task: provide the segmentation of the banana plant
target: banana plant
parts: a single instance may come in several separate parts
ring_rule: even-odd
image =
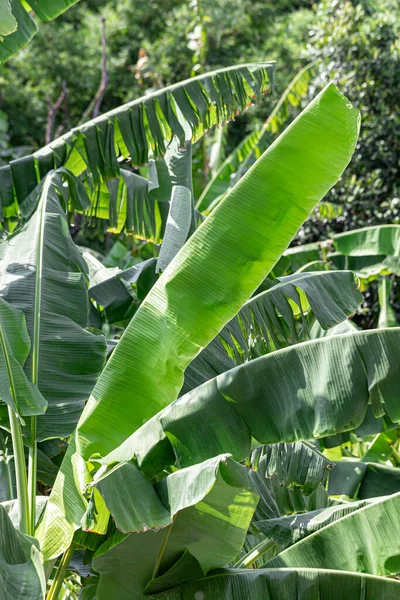
[[[229,320],[248,296],[257,288],[292,237],[307,211],[314,207],[316,188],[315,175],[302,179],[298,163],[285,166],[285,148],[298,144],[299,150],[305,147],[310,149],[305,161],[311,161],[317,147],[315,142],[305,143],[309,133],[308,122],[316,120],[320,127],[334,127],[335,139],[343,131],[346,152],[326,139],[326,150],[332,157],[328,167],[320,163],[319,177],[326,188],[334,182],[349,159],[357,133],[357,114],[342,103],[342,98],[331,85],[286,133],[270,153],[265,154],[238,186],[234,188],[211,218],[205,221],[167,268],[135,315],[113,353],[82,416],[74,441],[70,447],[38,531],[43,550],[48,558],[58,554],[69,545],[85,514],[85,499],[75,486],[73,461],[87,460],[93,455],[99,458],[111,452],[148,418],[155,414],[160,406],[167,404],[176,397],[182,384],[184,371],[190,361],[205,343],[217,334],[222,325]],[[264,239],[260,226],[252,248],[240,247],[242,268],[232,273],[229,267],[235,254],[228,238],[221,239],[220,230],[225,222],[239,232],[230,239],[239,239],[244,218],[248,228],[256,226],[261,214],[265,214],[266,223],[271,223],[270,207],[263,202],[264,195],[270,191],[271,202],[286,202],[285,227],[271,238],[271,232]],[[285,186],[267,176],[275,161],[290,170],[291,178],[285,178]],[[241,207],[254,185],[253,181],[257,182],[256,194],[253,194],[254,210],[243,213]],[[260,253],[259,266],[248,273],[243,256],[253,256]],[[158,323],[157,345],[150,341],[148,334],[148,318]],[[301,193],[306,209],[298,211],[289,199],[294,192]],[[177,349],[175,370],[167,374],[165,370],[172,348]],[[188,304],[188,291],[196,289],[200,281],[203,293],[192,304]],[[208,305],[216,288],[221,299],[215,302],[213,314],[209,312]],[[206,238],[210,249],[206,256],[199,256],[198,248],[204,247]],[[168,292],[170,316],[159,311],[166,301]],[[65,519],[64,500],[67,492],[69,500],[69,517]],[[346,127],[336,130],[336,118],[345,118]],[[171,319],[175,322],[179,319],[180,327],[176,331],[169,326]],[[218,282],[211,274],[206,258],[213,265]],[[152,378],[144,377],[143,359]],[[108,389],[112,394],[113,408],[108,407]],[[133,456],[139,457],[141,453],[137,449],[125,463],[130,464]],[[102,416],[107,414],[107,429],[102,428]],[[334,163],[339,166],[334,175],[330,169]],[[108,478],[99,475],[99,487]],[[124,364],[128,365],[129,354],[129,373],[124,371]],[[113,413],[117,419],[111,426]],[[141,377],[134,375],[140,371]],[[352,130],[351,136],[346,132]]]
[[[35,181],[20,162],[2,175],[13,186],[5,218],[19,211],[22,226],[0,243],[6,266],[0,293],[8,311],[19,311],[13,322],[26,324],[23,353],[14,340],[16,332],[4,326],[4,346],[24,387],[33,386],[38,396],[35,415],[9,393],[4,419],[0,423],[21,446],[17,459],[24,477],[24,444],[34,457],[36,444],[50,444],[51,438],[71,437],[51,493],[45,502],[32,496],[32,486],[22,482],[29,499],[7,502],[1,515],[8,538],[0,537],[1,578],[6,597],[44,599],[49,578],[48,600],[59,598],[68,569],[84,573],[82,554],[92,563],[81,598],[193,598],[198,591],[207,596],[265,598],[266,589],[272,598],[328,598],[334,588],[338,598],[396,598],[400,583],[386,578],[395,572],[399,535],[385,545],[386,528],[377,537],[375,547],[362,550],[364,525],[395,514],[397,494],[338,514],[337,527],[324,515],[325,525],[282,549],[261,521],[284,518],[277,486],[263,483],[274,475],[302,494],[311,492],[310,501],[297,503],[305,511],[326,509],[326,491],[323,487],[330,462],[310,440],[353,429],[363,421],[370,403],[377,417],[385,413],[399,421],[397,349],[400,333],[397,328],[348,333],[304,342],[301,334],[311,313],[322,327],[332,327],[353,313],[361,299],[356,280],[350,272],[313,272],[265,284],[266,278],[311,210],[340,177],[355,148],[359,126],[358,113],[330,83],[239,181],[198,229],[192,211],[176,210],[192,198],[186,165],[174,181],[170,175],[187,161],[167,157],[149,165],[148,193],[167,198],[165,214],[176,224],[164,230],[162,273],[140,303],[103,369],[106,339],[89,325],[89,294],[98,308],[109,308],[108,298],[133,299],[138,273],[115,272],[101,275],[102,269],[92,261],[91,272],[68,234],[67,212],[96,210],[92,193],[101,194],[102,208],[115,221],[115,206],[122,206],[127,195],[121,164],[129,157],[135,166],[163,151],[181,126],[185,139],[203,134],[206,128],[247,102],[253,85],[265,88],[265,67],[253,72],[232,69],[211,88],[209,78],[175,87],[168,95],[138,102],[74,133],[34,157]],[[233,364],[182,391],[188,369],[207,348],[223,343]],[[332,556],[345,531],[347,546],[353,535],[357,537],[357,559],[340,560]],[[255,358],[245,340],[255,334],[269,344],[268,351]],[[253,447],[279,443],[295,445],[266,449],[260,461],[247,461]],[[21,549],[14,561],[2,550],[8,539]],[[148,106],[159,106],[157,136]],[[54,317],[70,326],[69,335],[53,327]],[[10,582],[16,563],[21,574],[19,589]],[[170,124],[163,109],[166,96],[173,109]],[[42,414],[46,403],[55,410],[53,421]],[[301,545],[307,543],[311,555],[301,563]],[[316,554],[318,544],[326,543],[326,560]],[[30,529],[20,530],[23,509]],[[21,429],[14,434],[10,425],[11,415]],[[267,498],[278,508],[267,514]],[[49,370],[49,389],[40,376]],[[187,190],[177,202],[178,185]],[[137,112],[145,111],[143,119],[131,120]],[[60,385],[50,375],[58,368]],[[38,544],[45,563],[37,562]],[[212,110],[205,113],[207,93]],[[120,158],[117,165],[113,133]]]

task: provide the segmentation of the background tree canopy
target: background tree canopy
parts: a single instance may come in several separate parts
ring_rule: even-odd
[[[304,106],[332,76],[361,112],[363,127],[356,155],[340,184],[331,191],[329,201],[345,206],[342,213],[333,220],[317,214],[301,229],[301,242],[317,240],[331,229],[337,231],[369,224],[399,222],[399,197],[396,173],[399,163],[400,103],[398,91],[400,86],[400,8],[397,0],[373,1],[325,1],[319,2],[286,0],[272,1],[230,0],[228,11],[226,0],[150,0],[144,3],[131,0],[121,0],[117,3],[103,0],[84,0],[75,5],[59,19],[49,24],[41,23],[39,32],[28,47],[0,68],[0,146],[4,160],[17,155],[44,145],[49,112],[66,86],[67,94],[55,116],[52,137],[59,135],[79,123],[96,95],[101,77],[101,14],[105,19],[108,81],[101,105],[101,113],[146,93],[149,88],[172,84],[187,77],[198,68],[209,70],[241,62],[275,59],[277,63],[275,93],[277,98],[299,67],[317,60],[309,91],[302,101]],[[235,146],[244,134],[257,128],[268,113],[271,103],[238,119],[229,129],[226,152]],[[204,35],[202,57],[198,57],[199,36]]]

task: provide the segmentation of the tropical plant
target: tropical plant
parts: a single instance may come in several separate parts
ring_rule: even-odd
[[[19,0],[2,0],[0,4],[0,63],[5,61],[28,43],[33,37],[37,33],[38,27],[35,20],[29,10],[29,6],[36,16],[42,21],[50,21],[58,16],[80,0],[29,0],[29,3]]]
[[[210,73],[158,92],[83,125],[32,156],[16,160],[1,170],[3,219],[6,227],[0,246],[0,377],[2,444],[0,483],[8,499],[1,505],[0,588],[5,598],[44,598],[49,579],[48,600],[59,598],[68,571],[77,572],[85,583],[80,598],[156,598],[231,597],[274,598],[329,598],[333,587],[337,598],[397,598],[400,584],[387,576],[398,573],[398,494],[345,506],[327,494],[327,476],[334,465],[318,448],[317,439],[355,429],[363,423],[370,403],[377,418],[384,414],[398,422],[398,328],[312,339],[311,322],[332,328],[352,314],[363,298],[350,271],[312,271],[276,278],[271,271],[306,217],[339,178],[354,152],[358,131],[358,113],[330,83],[254,164],[204,221],[195,210],[191,179],[191,141],[260,97],[270,81],[273,65],[256,64]],[[112,230],[161,243],[159,256],[121,269],[104,265],[72,242],[67,224],[82,216],[107,219]],[[375,545],[366,544],[367,522],[374,528]],[[146,178],[132,169],[150,160]],[[305,513],[290,525],[285,517],[294,511]],[[344,544],[348,551],[338,556],[337,544]],[[312,518],[316,510],[322,526],[316,527]]]

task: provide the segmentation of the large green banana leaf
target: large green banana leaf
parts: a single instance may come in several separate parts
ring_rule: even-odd
[[[352,315],[363,299],[354,276],[350,271],[317,271],[308,273],[301,273],[279,278],[280,283],[263,292],[254,296],[244,304],[239,313],[219,333],[218,337],[193,360],[185,371],[185,382],[181,393],[185,393],[217,375],[233,367],[234,363],[222,356],[226,351],[237,365],[249,359],[252,342],[262,343],[262,354],[300,341],[298,337],[307,338],[309,334],[304,315],[311,310],[315,318],[324,329],[331,328]],[[299,336],[297,319],[301,315],[303,335]]]
[[[138,166],[147,163],[151,157],[157,158],[165,154],[168,145],[176,135],[182,146],[188,137],[197,139],[213,126],[234,117],[237,111],[241,112],[251,103],[260,101],[267,88],[274,69],[274,63],[256,63],[222,69],[193,78],[155,92],[111,111],[70,131],[33,155],[14,160],[10,165],[0,169],[0,177],[2,184],[1,201],[4,209],[8,208],[8,216],[17,215],[17,207],[36,186],[38,174],[42,179],[51,169],[65,166],[77,176],[88,171],[95,205],[101,191],[112,204],[116,202],[121,159],[130,158],[132,164]],[[123,176],[120,181],[121,188],[127,187]],[[114,179],[110,189],[104,184]]]
[[[163,589],[172,572],[178,582],[198,577],[213,568],[225,566],[235,558],[242,545],[259,497],[251,489],[251,483],[245,468],[226,456],[219,456],[200,464],[171,474],[153,488],[134,465],[130,463],[111,473],[96,484],[114,518],[118,528],[138,532],[127,536],[116,533],[95,554],[93,566],[100,575],[100,581],[96,597],[100,600],[112,598],[131,600],[142,598],[144,587]],[[188,569],[187,559],[192,567]]]
[[[35,385],[28,380],[23,368],[30,351],[31,343],[26,327],[24,314],[10,305],[0,297],[0,401],[6,404],[20,416],[29,416],[43,414],[47,407],[47,403]]]
[[[350,158],[357,135],[358,115],[333,85],[329,85],[261,158],[225,199],[211,218],[206,220],[184,247],[152,289],[124,334],[116,350],[105,368],[79,425],[77,439],[80,450],[86,458],[93,452],[108,452],[161,408],[175,399],[182,385],[184,368],[220,330],[261,282],[287,245],[308,212],[336,179]],[[314,163],[312,171],[307,166]]]
[[[198,387],[176,401],[145,424],[115,451],[108,456],[106,461],[126,461],[135,456],[149,476],[153,476],[171,463],[171,456],[175,457],[177,465],[181,467],[196,463],[222,452],[230,452],[236,460],[242,460],[248,455],[252,436],[261,444],[314,439],[353,429],[362,423],[370,401],[378,416],[385,411],[394,422],[400,421],[399,385],[398,373],[400,360],[397,348],[400,341],[400,327],[386,330],[365,331],[329,337],[296,345],[264,356],[239,366]]]
[[[335,182],[349,161],[358,136],[358,114],[332,84],[328,85],[259,160],[189,240],[171,263],[148,295],[126,330],[105,368],[77,429],[76,446],[72,444],[55,485],[40,532],[43,550],[47,556],[56,556],[69,544],[73,530],[80,525],[79,509],[82,504],[81,496],[76,487],[71,460],[87,459],[93,453],[105,454],[113,450],[147,419],[176,398],[182,385],[184,370],[190,362],[235,314],[263,280],[286,247],[309,212]],[[248,433],[241,432],[239,443],[248,447]],[[76,511],[67,510],[65,504],[67,498]]]
[[[44,600],[46,588],[46,583],[37,540],[21,533],[15,528],[9,517],[5,508],[0,504],[0,597],[5,600],[11,599],[16,600]]]
[[[14,22],[9,23],[9,14],[7,7],[9,0],[0,0],[0,62],[4,62],[29,42],[36,33],[38,28],[34,20],[29,13],[25,3],[20,0],[11,0],[11,7],[14,18]],[[55,18],[65,11],[79,0],[29,0],[29,5],[32,9],[37,17],[43,21],[49,21]],[[3,21],[4,15],[7,16],[7,21],[8,27],[4,28]],[[1,40],[1,35],[8,36]],[[3,12],[5,7],[6,13]]]
[[[268,568],[280,568],[284,567],[299,568],[331,568],[344,571],[360,572],[383,576],[393,576],[400,572],[400,522],[399,518],[400,494],[396,494],[370,504],[339,519],[307,537],[284,551],[267,563]]]
[[[61,207],[57,189],[63,185],[58,172],[47,177],[40,191],[37,209],[25,225],[0,243],[0,259],[2,266],[0,274],[0,296],[25,315],[27,329],[31,342],[31,350],[25,365],[25,371],[30,381],[38,387],[48,404],[47,412],[38,418],[37,439],[52,437],[66,437],[72,433],[104,363],[106,347],[104,336],[88,331],[89,302],[87,292],[87,271],[86,264],[70,237],[66,217]]]
[[[178,587],[159,594],[150,596],[152,600],[192,600],[197,597],[209,600],[218,600],[222,598],[232,600],[244,599],[261,600],[397,600],[400,592],[400,582],[384,578],[357,573],[347,573],[333,570],[315,569],[302,569],[285,569],[231,570],[217,571],[202,579],[184,584]]]

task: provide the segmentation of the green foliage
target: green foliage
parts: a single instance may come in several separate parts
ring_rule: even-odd
[[[44,21],[50,21],[58,16],[79,0],[30,0],[29,4],[22,0],[1,0],[0,9],[0,62],[4,62],[29,43],[36,33],[38,28],[30,9],[32,9],[34,15]]]
[[[380,121],[394,99],[387,88],[377,102],[372,80],[393,85],[399,44],[386,41],[398,27],[383,4],[235,1],[227,12],[224,0],[113,2],[92,0],[76,6],[52,26],[44,26],[29,47],[2,68],[0,75],[8,87],[0,144],[4,165],[0,172],[0,216],[4,224],[0,244],[0,588],[6,600],[28,596],[34,600],[77,600],[108,600],[112,598],[266,598],[273,600],[394,599],[399,595],[398,507],[400,487],[399,329],[396,324],[396,275],[400,275],[398,224],[333,234],[369,185],[365,201],[383,203],[395,184],[385,172],[394,166],[395,147],[368,151],[389,133]],[[275,81],[281,96],[266,120],[265,107],[257,107],[245,120],[213,133],[212,127],[229,122],[270,88],[273,65],[263,60],[268,53],[286,60]],[[99,118],[87,121],[100,74],[100,15],[105,16],[108,83]],[[366,130],[359,143],[357,111],[330,83],[293,122],[303,103],[330,74],[335,69],[366,120]],[[26,144],[40,145],[60,88],[66,93],[50,128],[64,136],[33,155]],[[380,312],[376,331],[359,331],[368,317],[359,288],[369,294],[375,289]],[[287,246],[316,203],[328,193],[329,197],[300,232],[300,239],[313,239],[320,230],[326,239],[287,250]],[[359,151],[352,172],[331,192],[356,147]],[[35,0],[38,15],[46,19],[59,4]],[[210,69],[249,57],[264,61],[215,71]],[[318,59],[312,70],[299,68],[305,57]],[[202,75],[178,84],[191,72]],[[43,104],[43,81],[49,95]]]
[[[343,213],[336,221],[328,219],[328,227],[336,231],[351,229],[372,224],[397,223],[399,219],[399,191],[398,178],[400,121],[398,108],[398,92],[400,85],[400,7],[397,1],[367,3],[359,2],[325,0],[318,5],[312,27],[312,35],[305,51],[308,59],[322,59],[314,81],[315,86],[322,85],[332,77],[336,77],[339,84],[361,113],[362,127],[357,149],[353,162],[338,185],[328,194],[328,200],[343,205]],[[310,222],[302,231],[303,241],[313,241],[326,232],[327,222],[323,219]]]
[[[18,54],[0,69],[0,88],[7,88],[7,94],[2,97],[2,109],[8,114],[12,145],[43,145],[49,104],[55,102],[65,80],[68,90],[68,103],[57,112],[54,131],[65,132],[79,123],[85,110],[94,96],[100,81],[101,48],[100,15],[105,15],[106,25],[109,81],[102,105],[102,113],[142,95],[149,88],[173,84],[190,76],[193,53],[188,46],[188,38],[194,13],[189,3],[181,0],[152,0],[139,4],[131,0],[120,0],[117,7],[115,2],[82,0],[50,25],[42,22],[39,32],[27,49]],[[292,13],[290,3],[286,1],[277,6],[275,2],[253,2],[249,0],[235,0],[229,12],[222,1],[202,0],[204,13],[210,17],[207,23],[207,70],[249,61],[280,60],[279,75],[283,83],[288,81],[300,65],[301,40],[305,34],[311,15],[306,11]],[[135,78],[140,48],[146,50],[148,77]],[[265,120],[264,110],[259,117]],[[292,37],[287,38],[288,27]],[[86,73],[82,77],[82,64]]]

